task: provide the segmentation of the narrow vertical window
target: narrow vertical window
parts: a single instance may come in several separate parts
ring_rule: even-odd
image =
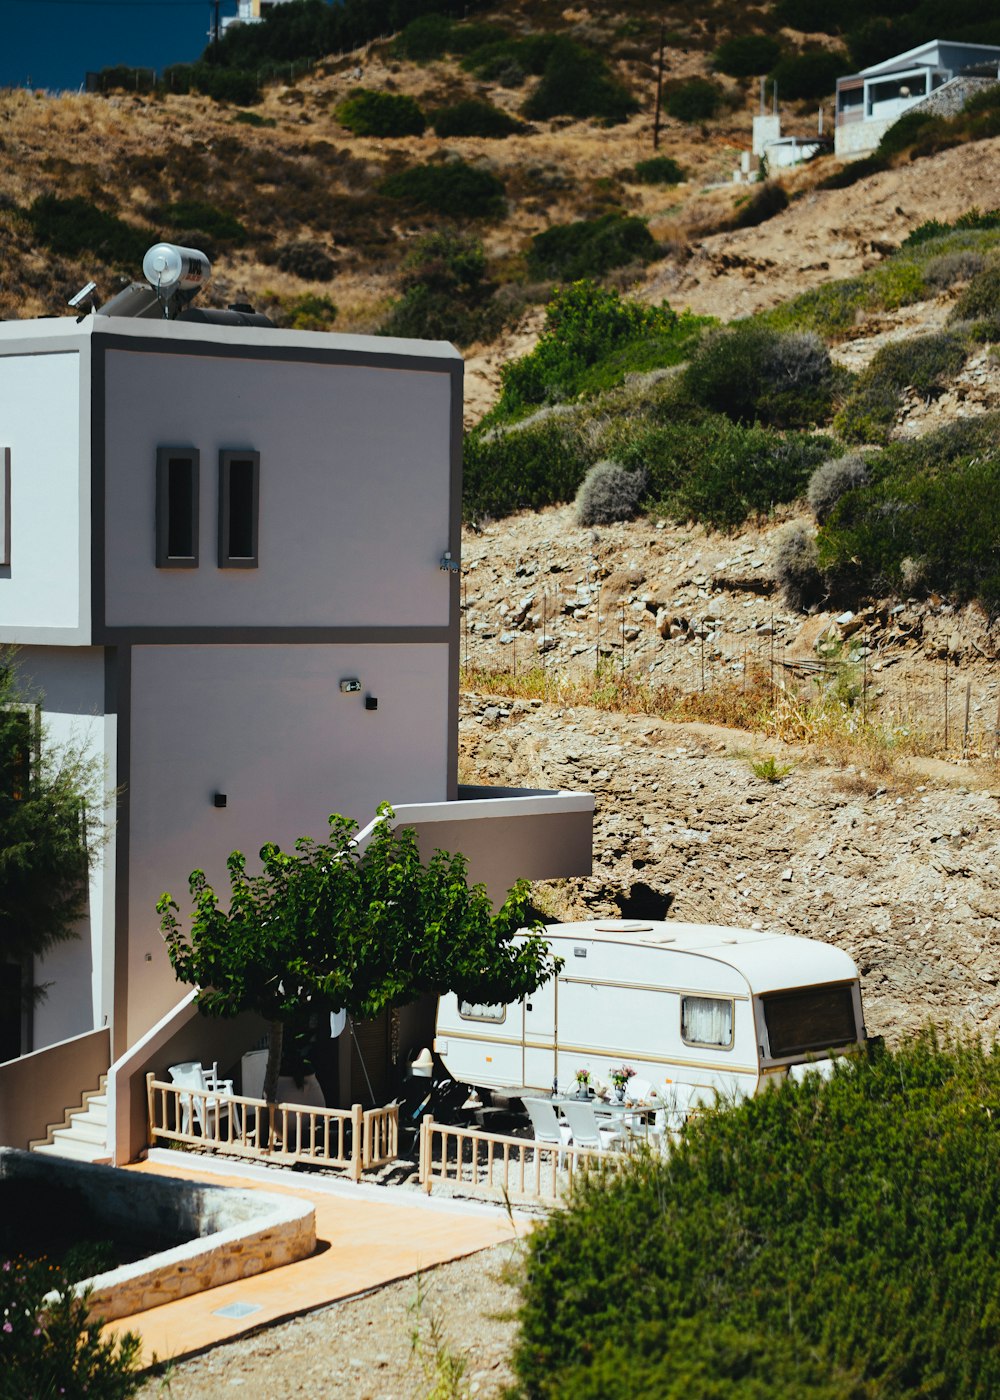
[[[219,490],[219,568],[256,568],[258,564],[259,453],[226,450],[220,453]]]
[[[156,543],[156,566],[162,568],[196,568],[198,564],[198,536],[199,514],[198,494],[199,476],[199,455],[196,449],[160,448],[157,454]]]
[[[9,447],[0,447],[0,566],[10,565],[10,549],[11,545],[10,532],[11,482],[11,456]]]

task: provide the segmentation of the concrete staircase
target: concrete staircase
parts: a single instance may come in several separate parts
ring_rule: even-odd
[[[107,1144],[107,1115],[106,1076],[102,1076],[99,1087],[96,1091],[84,1094],[82,1105],[74,1109],[68,1109],[62,1125],[50,1125],[46,1138],[29,1143],[29,1150],[45,1154],[92,1162],[105,1162],[109,1160]]]

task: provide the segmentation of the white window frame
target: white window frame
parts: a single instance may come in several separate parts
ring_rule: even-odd
[[[680,997],[680,1026],[682,1042],[686,1045],[728,1051],[734,1049],[735,1037],[735,1003],[733,998],[706,994],[687,994]],[[685,1035],[685,1004],[690,1001],[713,1002],[727,1005],[729,1009],[730,1038],[727,1044],[718,1042],[693,1039]]]

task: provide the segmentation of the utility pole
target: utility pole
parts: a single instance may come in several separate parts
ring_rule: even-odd
[[[662,82],[663,75],[665,34],[662,21],[660,27],[659,51],[658,58],[656,96],[655,104],[653,138],[653,149],[658,150],[661,110]]]
[[[220,0],[212,0],[213,8],[213,46],[216,50],[219,44],[220,32]]]

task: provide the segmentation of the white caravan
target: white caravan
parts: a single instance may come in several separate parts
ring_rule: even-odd
[[[448,994],[439,1001],[435,1050],[454,1080],[477,1087],[513,1090],[573,1089],[577,1069],[588,1068],[593,1079],[608,1083],[611,1069],[626,1064],[661,1091],[665,1081],[702,1087],[737,1097],[755,1094],[770,1076],[784,1076],[792,1066],[855,1047],[866,1040],[857,968],[847,953],[819,941],[753,930],[672,922],[597,920],[549,926],[545,932],[552,951],[565,962],[559,975],[519,1003],[475,1006]]]

